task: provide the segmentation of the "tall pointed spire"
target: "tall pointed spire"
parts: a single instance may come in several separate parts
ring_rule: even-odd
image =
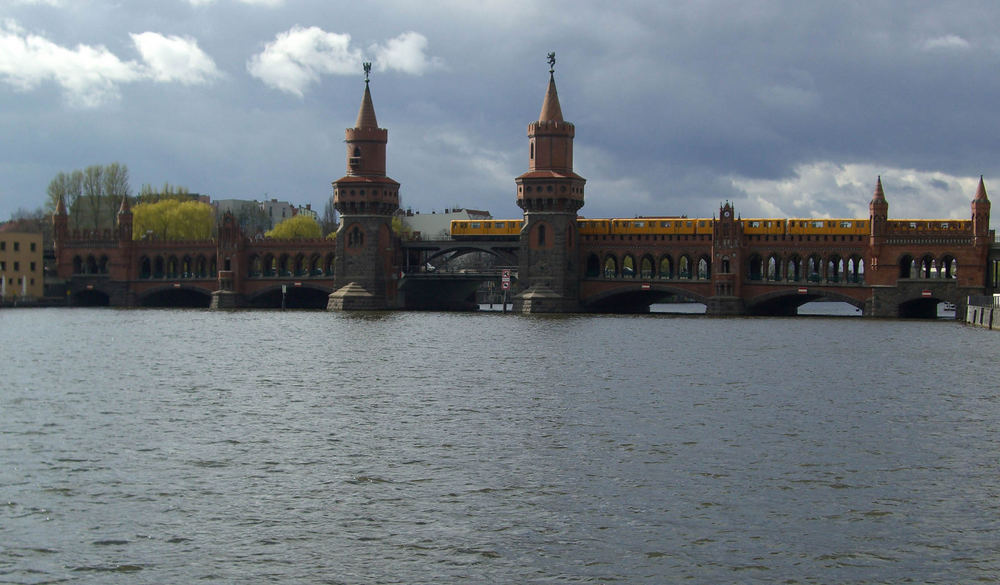
[[[877,180],[877,184],[873,196],[873,201],[885,201],[885,197],[882,184],[880,174]]]
[[[980,179],[974,199],[978,201],[988,201],[988,197],[985,188],[983,176],[981,175]]]
[[[127,194],[123,196],[123,198],[117,215],[122,215],[131,213],[129,198]]]
[[[551,121],[560,123],[564,121],[554,79],[555,52],[547,54],[550,66],[550,79],[539,117],[539,122]]]
[[[372,100],[369,87],[369,77],[371,66],[370,62],[364,62],[365,80],[365,89],[363,99],[359,111],[355,127],[360,129],[373,128],[378,128],[378,125]]]

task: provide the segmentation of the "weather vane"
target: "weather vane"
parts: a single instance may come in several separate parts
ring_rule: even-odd
[[[365,75],[365,81],[367,85],[369,82],[369,78],[372,65],[372,63],[370,62],[363,62],[363,67]]]
[[[555,52],[549,52],[547,57],[549,65],[550,65],[550,74],[554,74],[554,66],[556,61],[555,56]]]

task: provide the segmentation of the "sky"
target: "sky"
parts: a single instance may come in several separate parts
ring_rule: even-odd
[[[331,182],[347,173],[343,129],[354,124],[364,89],[363,61],[372,61],[371,90],[379,124],[389,131],[387,174],[401,183],[401,206],[423,213],[457,207],[489,210],[495,217],[518,218],[514,178],[528,169],[527,124],[538,118],[549,77],[547,53],[556,52],[555,78],[564,117],[576,127],[574,170],[587,180],[583,217],[685,216],[711,217],[729,200],[742,217],[864,217],[878,176],[882,177],[891,218],[968,218],[979,177],[1000,189],[1000,4],[992,1],[795,1],[397,0],[0,0],[0,219],[44,204],[48,184],[57,173],[118,162],[128,166],[133,194],[144,184],[181,186],[216,199],[277,199],[322,210],[332,193]]]

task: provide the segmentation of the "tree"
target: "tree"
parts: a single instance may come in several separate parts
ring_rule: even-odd
[[[136,198],[137,203],[154,203],[164,199],[175,199],[181,201],[185,201],[194,199],[194,197],[185,186],[175,186],[165,182],[162,188],[156,189],[149,184],[143,184]]]
[[[103,173],[104,169],[99,165],[91,165],[84,170],[83,181],[83,195],[84,207],[88,215],[88,223],[94,231],[100,231],[102,224],[102,211],[105,206],[104,197]]]
[[[133,210],[133,239],[141,239],[147,237],[165,240],[206,240],[211,237],[214,224],[214,210],[211,205],[197,201],[190,200],[181,202],[175,199],[166,199],[153,203],[137,204]]]
[[[322,231],[318,222],[312,216],[299,214],[286,219],[279,223],[271,230],[265,233],[266,237],[277,239],[316,239],[322,237]]]
[[[325,206],[323,215],[320,223],[323,234],[327,235],[337,230],[338,222],[337,213],[333,203],[332,195],[328,200]]]
[[[117,218],[117,212],[120,208],[121,203],[124,198],[131,197],[128,170],[126,166],[116,162],[104,167],[103,178],[104,195],[111,215]]]

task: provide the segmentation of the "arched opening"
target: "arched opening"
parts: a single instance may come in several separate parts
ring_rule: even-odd
[[[152,265],[150,259],[146,256],[142,256],[139,263],[139,279],[147,279],[151,278],[152,274]]]
[[[310,256],[308,267],[310,277],[311,276],[322,276],[323,272],[321,265],[322,259],[319,253],[315,253]]]
[[[324,262],[324,271],[325,275],[330,276],[334,276],[335,266],[335,255],[331,253],[326,255]]]
[[[822,282],[822,259],[817,255],[810,255],[807,260],[807,280],[810,282]]]
[[[644,255],[640,262],[640,274],[641,278],[646,279],[652,279],[654,276],[654,262],[652,258],[648,255]]]
[[[899,278],[906,279],[911,278],[913,264],[914,262],[912,257],[908,255],[905,255],[900,258],[899,265]]]
[[[635,274],[635,262],[633,256],[627,253],[623,258],[622,263],[621,276],[625,278],[634,278]]]
[[[617,265],[617,261],[614,256],[608,255],[604,262],[604,278],[615,278],[618,273]]]
[[[673,262],[670,256],[666,255],[660,259],[658,275],[662,279],[672,279],[674,276]]]
[[[536,229],[537,237],[537,246],[541,247],[546,245],[546,224],[542,224],[537,226],[537,231]]]
[[[108,274],[108,269],[109,259],[107,255],[102,255],[98,261],[98,273],[103,274]]]
[[[165,274],[165,264],[163,256],[157,256],[153,263],[153,278],[160,279],[164,278]]]
[[[285,277],[291,276],[290,265],[290,259],[288,254],[282,254],[278,261],[277,272],[278,276]]]
[[[957,278],[958,264],[957,259],[951,256],[944,256],[941,261],[942,278],[955,279]]]
[[[698,266],[697,278],[701,280],[706,280],[711,278],[711,265],[710,260],[707,256],[703,256],[699,259]]]
[[[788,259],[786,277],[788,280],[796,282],[802,280],[802,273],[801,268],[802,264],[801,259],[796,255],[794,255]]]
[[[193,261],[189,255],[185,255],[181,261],[181,278],[189,278],[193,277]]]
[[[777,255],[773,254],[768,257],[768,259],[765,270],[766,274],[766,279],[769,281],[777,281],[781,279],[781,260]]]
[[[295,270],[293,272],[295,276],[303,276],[307,274],[307,270],[305,262],[305,258],[303,254],[299,253],[295,257],[293,265]]]
[[[195,273],[198,278],[206,278],[209,276],[208,271],[208,265],[207,260],[204,255],[198,255],[195,261]]]
[[[848,261],[846,278],[847,282],[854,284],[862,283],[864,279],[864,261],[859,255],[852,255]]]
[[[93,255],[87,255],[86,263],[85,274],[95,274],[99,273],[97,261]]]
[[[829,258],[827,262],[826,281],[833,283],[839,283],[844,270],[844,261],[838,256],[834,255]]]
[[[271,254],[266,254],[263,259],[263,268],[262,275],[265,277],[272,277],[276,276],[277,270],[277,261],[275,257]]]
[[[73,274],[82,274],[84,271],[84,264],[83,259],[79,256],[74,256],[73,261]]]
[[[692,279],[691,261],[687,255],[682,255],[679,259],[678,264],[678,277],[681,279]]]
[[[71,297],[71,302],[73,306],[90,307],[101,307],[110,305],[110,297],[106,293],[96,290],[91,289],[74,292]]]
[[[178,259],[174,256],[170,256],[167,261],[166,268],[166,278],[177,278],[179,269],[179,263]]]
[[[587,259],[586,266],[586,277],[592,278],[600,276],[600,261],[597,255],[593,253],[590,253]]]
[[[762,279],[763,269],[763,262],[761,257],[756,254],[752,254],[748,261],[748,279],[752,281],[757,281]]]

